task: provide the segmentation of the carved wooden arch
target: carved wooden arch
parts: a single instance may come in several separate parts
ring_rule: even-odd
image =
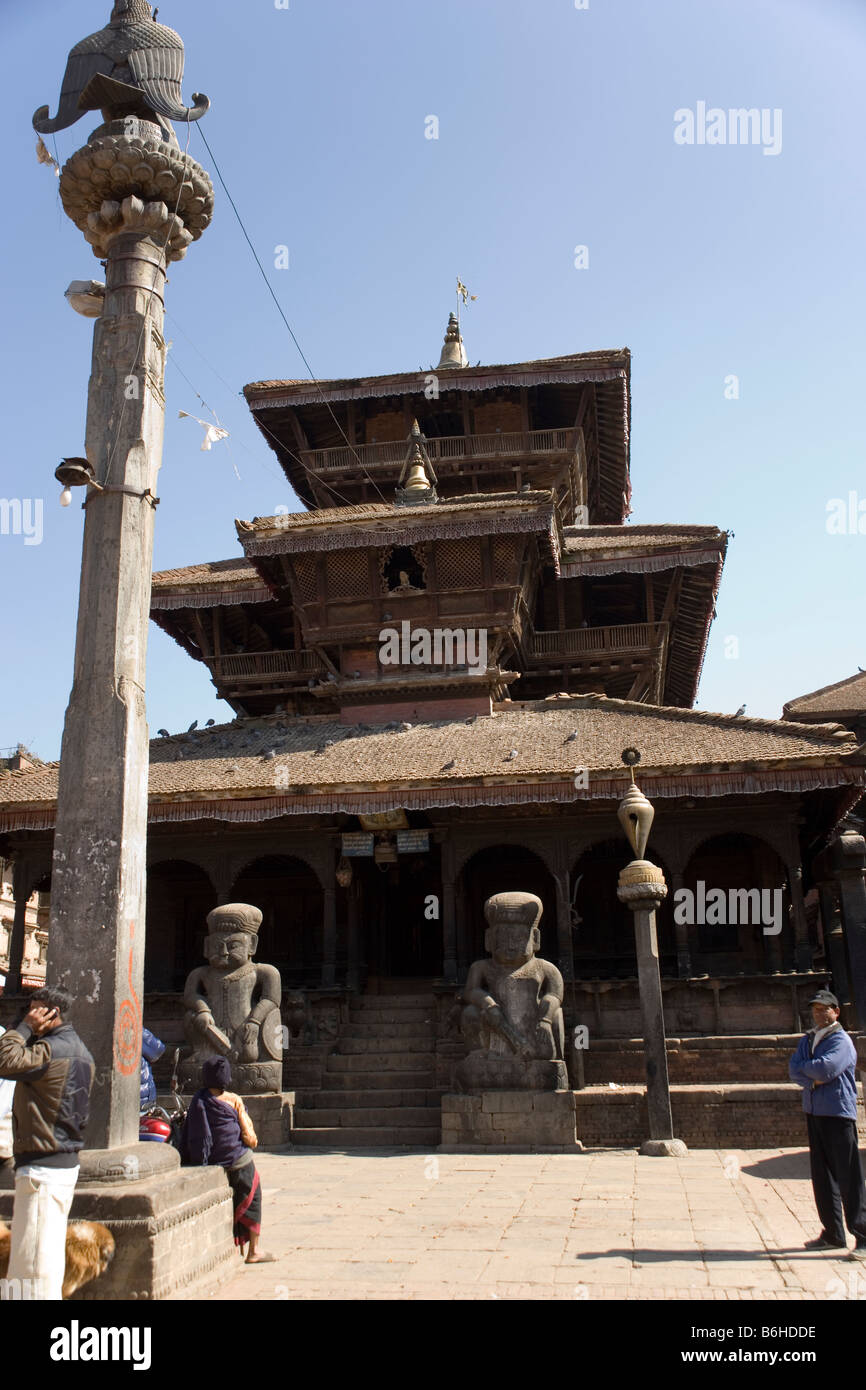
[[[145,872],[149,875],[152,870],[163,864],[174,863],[185,863],[201,871],[205,876],[214,892],[218,893],[218,886],[215,882],[210,867],[194,854],[179,853],[175,854],[166,854],[155,850],[152,857],[148,855]]]
[[[37,858],[30,853],[20,852],[8,855],[7,862],[12,866],[12,883],[14,898],[17,903],[18,898],[15,892],[15,883],[16,873],[23,874],[25,889],[25,902],[29,900],[40,881],[46,878],[50,879],[52,872],[52,861],[50,857],[46,860]]]
[[[258,861],[269,859],[294,859],[303,864],[312,872],[323,892],[334,885],[326,882],[326,868],[317,856],[291,849],[278,848],[255,852],[242,860],[230,860],[230,873],[226,875],[231,891],[242,874]]]
[[[600,831],[570,842],[568,848],[567,864],[569,876],[573,878],[574,870],[581,860],[594,846],[614,842],[622,842],[622,868],[635,856],[624,834],[617,834],[618,824],[607,833]],[[646,853],[649,861],[657,863],[671,874],[676,873],[676,843],[672,834],[651,837]]]
[[[731,835],[736,835],[759,842],[774,852],[787,873],[789,866],[789,855],[791,844],[789,837],[790,827],[785,826],[780,833],[769,827],[756,829],[750,828],[705,829],[697,830],[688,835],[683,835],[681,842],[682,872],[684,873],[697,852],[707,843]],[[799,862],[799,848],[796,858]]]
[[[531,838],[520,832],[509,833],[505,831],[481,842],[474,839],[468,845],[464,843],[456,845],[454,865],[455,878],[461,874],[472,858],[482,852],[500,847],[518,846],[535,856],[556,882],[555,850],[552,844],[541,845],[532,843]]]

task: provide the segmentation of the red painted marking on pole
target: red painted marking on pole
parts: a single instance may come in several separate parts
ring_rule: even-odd
[[[128,976],[129,996],[119,1003],[114,1035],[114,1044],[113,1049],[115,1066],[122,1075],[131,1075],[140,1069],[142,1033],[142,1016],[140,1000],[135,992],[132,978],[133,946],[135,923],[130,922],[130,945],[128,963]]]

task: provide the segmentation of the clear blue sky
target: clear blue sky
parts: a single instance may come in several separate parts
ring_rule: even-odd
[[[863,324],[866,7],[858,0],[590,0],[587,11],[561,0],[292,0],[285,11],[264,0],[165,0],[158,18],[180,31],[187,48],[185,87],[211,96],[206,135],[265,264],[273,268],[275,245],[290,246],[290,268],[270,277],[314,370],[320,377],[410,370],[436,360],[458,273],[478,298],[463,318],[469,359],[498,362],[627,345],[633,351],[633,521],[713,523],[734,531],[699,696],[703,708],[777,716],[784,701],[866,667],[866,534],[828,535],[827,501],[853,492],[866,503]],[[57,757],[71,673],[83,512],[59,508],[53,470],[62,455],[82,453],[92,325],[64,304],[67,282],[102,274],[88,246],[62,212],[52,171],[36,163],[31,113],[45,102],[55,111],[68,48],[107,21],[111,0],[0,0],[3,48],[4,211],[2,389],[3,446],[0,497],[45,500],[42,544],[0,534],[3,658],[0,680],[0,748],[25,740],[44,758]],[[168,412],[154,568],[225,558],[239,551],[232,522],[295,501],[237,392],[250,380],[305,374],[220,188],[213,225],[170,272]],[[202,668],[151,626],[147,698],[151,730],[230,716]],[[782,151],[765,156],[762,146],[675,144],[674,111],[705,105],[782,110]],[[229,443],[201,453],[199,428],[176,412],[205,413],[182,372],[232,433]],[[85,141],[96,120],[88,117],[55,138],[61,162]],[[574,269],[575,245],[589,246],[589,269]],[[739,400],[724,398],[727,375],[739,377]],[[426,116],[439,117],[439,140],[425,139]],[[739,639],[739,657],[725,658],[727,636]],[[210,163],[195,129],[190,151]]]

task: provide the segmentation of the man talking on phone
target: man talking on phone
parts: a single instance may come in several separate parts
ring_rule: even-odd
[[[65,1264],[66,1226],[79,1170],[79,1155],[89,1111],[89,1098],[95,1069],[92,1056],[67,1020],[73,998],[62,989],[46,987],[32,993],[25,1018],[0,1038],[0,1080],[16,1081],[13,1109],[13,1150],[15,1169],[15,1191],[8,1276],[0,1297],[36,1300],[61,1300]]]

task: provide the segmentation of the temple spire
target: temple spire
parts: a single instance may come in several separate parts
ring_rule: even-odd
[[[456,313],[450,312],[449,319],[440,359],[437,365],[437,370],[462,368],[468,366],[468,361],[460,329],[460,325]]]

